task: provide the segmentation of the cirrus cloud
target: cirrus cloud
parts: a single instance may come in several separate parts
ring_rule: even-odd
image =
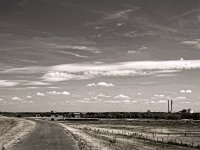
[[[97,86],[111,87],[113,87],[115,85],[111,83],[102,82],[98,82],[100,83],[95,83],[97,84],[93,83],[87,84],[88,87]]]
[[[49,91],[51,92],[46,92],[47,94],[56,95],[70,95],[70,93],[66,91],[61,92],[55,91]]]
[[[200,39],[196,39],[194,40],[188,41],[184,41],[180,44],[182,44],[194,47],[195,48],[200,49]]]
[[[15,81],[1,80],[0,81],[0,87],[10,87],[18,85],[19,83]]]
[[[119,76],[140,76],[151,75],[168,74],[175,73],[179,72],[183,70],[198,69],[200,69],[200,60],[175,60],[171,61],[143,61],[127,62],[123,62],[107,64],[102,63],[100,64],[87,64],[89,63],[81,64],[66,64],[54,66],[46,68],[48,72],[43,75],[42,78],[46,81],[52,82],[70,80],[79,80],[96,78],[100,77]]]

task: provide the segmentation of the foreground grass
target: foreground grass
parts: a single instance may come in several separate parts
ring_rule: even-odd
[[[186,150],[199,149],[198,144],[200,144],[200,134],[199,125],[184,123],[179,124],[175,123],[164,124],[158,122],[155,124],[140,122],[135,123],[133,122],[120,122],[122,123],[116,122],[85,122],[62,122],[62,125],[68,133],[70,133],[77,141],[80,149],[84,150],[93,149],[97,149],[130,150],[134,149],[143,150],[155,149],[170,150]]]
[[[35,123],[32,121],[27,120],[18,118],[0,117],[0,150],[1,150],[3,146],[6,150],[11,148],[12,147],[18,142],[35,127]]]

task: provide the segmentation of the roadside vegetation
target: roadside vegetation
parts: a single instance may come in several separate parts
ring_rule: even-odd
[[[35,127],[35,123],[32,121],[27,120],[19,118],[12,118],[4,117],[0,116],[0,150],[4,150],[4,149],[8,150],[12,147],[18,142]]]
[[[78,122],[79,121],[73,122],[74,121],[61,122],[61,124],[69,134],[71,134],[77,142],[81,150],[95,149],[99,150],[103,149],[114,150],[130,150],[134,149],[143,150],[155,149],[170,150],[185,150],[200,149],[200,128],[199,123],[178,122],[174,121],[170,122],[154,121],[155,122],[147,121],[143,121],[113,120],[103,120],[105,121],[88,122],[84,121]]]

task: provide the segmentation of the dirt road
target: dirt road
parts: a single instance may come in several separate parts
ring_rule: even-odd
[[[32,133],[31,133],[16,145],[11,149],[14,150],[77,150],[75,144],[69,135],[67,135],[61,126],[53,122],[46,121],[42,121],[36,120],[36,126]]]

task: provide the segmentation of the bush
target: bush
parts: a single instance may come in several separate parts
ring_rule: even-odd
[[[109,142],[113,144],[116,143],[116,138],[112,138],[114,139],[109,139]]]

